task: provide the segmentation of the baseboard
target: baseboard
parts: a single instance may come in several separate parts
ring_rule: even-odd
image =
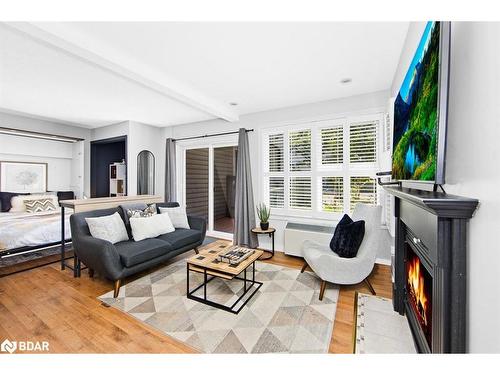
[[[376,258],[375,263],[378,264],[384,265],[391,266],[391,260],[389,259]]]

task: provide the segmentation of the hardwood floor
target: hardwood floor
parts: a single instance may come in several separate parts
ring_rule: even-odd
[[[173,339],[119,311],[101,304],[96,297],[105,293],[112,289],[112,283],[97,275],[93,279],[89,278],[87,271],[82,272],[82,277],[74,279],[70,270],[61,271],[58,263],[0,278],[0,338],[8,338],[12,340],[50,341],[50,353],[195,353],[193,349]],[[370,293],[365,283],[353,286],[341,286],[333,333],[329,349],[330,353],[352,353],[353,316],[355,291]],[[390,268],[386,266],[376,265],[370,280],[378,295],[391,298],[391,290]],[[300,269],[304,260],[277,252],[273,259],[267,262]],[[189,252],[173,259],[169,263],[175,262],[193,253]],[[129,282],[153,271],[149,270],[125,281]]]

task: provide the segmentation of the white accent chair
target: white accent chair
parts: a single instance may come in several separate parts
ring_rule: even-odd
[[[380,226],[381,222],[381,206],[376,206],[358,203],[355,207],[352,216],[353,221],[365,220],[365,234],[356,257],[352,258],[342,258],[332,251],[329,246],[321,245],[316,242],[308,240],[303,243],[302,248],[302,252],[305,262],[301,272],[304,272],[308,265],[318,277],[322,280],[319,299],[322,301],[327,282],[344,285],[355,285],[365,280],[372,294],[376,294],[368,279],[373,269],[381,240],[380,236],[381,232]]]

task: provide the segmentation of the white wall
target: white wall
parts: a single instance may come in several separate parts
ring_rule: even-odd
[[[450,80],[446,169],[446,192],[480,199],[480,205],[469,225],[467,289],[468,299],[468,350],[473,353],[484,352],[500,352],[500,301],[497,297],[498,276],[500,268],[500,254],[497,235],[500,225],[500,201],[498,197],[498,187],[500,183],[498,143],[500,136],[500,49],[500,23],[453,22],[451,30],[451,45]],[[406,43],[391,91],[393,96],[397,93],[423,29],[424,23],[412,23],[409,29]]]
[[[16,114],[0,112],[0,126],[5,127],[85,139],[80,145],[44,140],[38,140],[31,138],[16,137],[4,135],[0,140],[0,160],[13,160],[49,162],[48,168],[49,190],[72,190],[78,193],[83,189],[88,196],[90,189],[90,129],[24,116]],[[73,158],[73,147],[82,148],[80,158]],[[72,175],[72,170],[79,170],[79,175]],[[10,140],[15,137],[14,143]]]
[[[71,143],[67,143],[8,135],[4,135],[0,134],[0,160],[9,161],[42,162],[48,164],[47,169],[48,183],[47,190],[55,191],[62,190],[71,190],[72,145]]]
[[[165,143],[162,137],[162,128],[160,128],[136,122],[130,122],[129,133],[128,155],[129,165],[129,195],[135,195],[137,192],[137,156],[141,151],[146,150],[152,152],[155,158],[155,194],[164,196],[164,171],[165,165],[164,161],[165,157]]]
[[[143,150],[148,150],[152,152],[155,157],[155,194],[164,196],[164,180],[165,138],[163,138],[164,130],[165,129],[133,121],[126,121],[95,129],[92,130],[92,141],[99,140],[121,136],[127,136],[127,191],[128,195],[137,195],[137,154]]]
[[[389,95],[387,90],[374,93],[309,104],[240,116],[240,122],[232,123],[221,120],[213,120],[176,126],[165,129],[163,133],[164,137],[171,136],[175,138],[234,131],[242,127],[256,131],[249,133],[249,144],[252,157],[251,161],[254,196],[254,203],[263,202],[262,190],[263,182],[261,176],[262,172],[261,168],[262,164],[259,140],[261,139],[260,133],[263,129],[275,126],[298,123],[311,120],[336,118],[348,115],[359,115],[385,112]],[[289,218],[285,217],[279,217],[271,216],[270,224],[277,229],[275,246],[277,250],[284,250],[284,228]],[[324,220],[303,218],[299,219],[293,218],[289,221],[296,221],[332,225],[332,223]],[[261,247],[270,248],[270,241],[262,235],[259,240]]]

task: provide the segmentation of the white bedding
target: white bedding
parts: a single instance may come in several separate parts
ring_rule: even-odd
[[[0,251],[9,250],[27,246],[37,246],[57,242],[61,240],[61,214],[59,209],[58,211],[33,213],[20,212],[12,213],[8,212],[4,213],[0,213]],[[69,220],[69,216],[74,212],[68,209],[65,212],[65,239],[71,239]]]

